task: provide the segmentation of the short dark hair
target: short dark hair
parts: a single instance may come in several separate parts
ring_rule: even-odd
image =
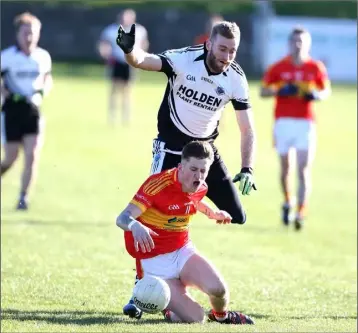
[[[305,34],[309,34],[308,30],[303,27],[299,26],[295,27],[294,27],[289,36],[290,41],[295,35]]]
[[[214,152],[212,146],[209,142],[205,141],[192,141],[190,142],[184,146],[181,159],[184,160],[188,160],[192,157],[199,159],[210,159],[212,162],[214,159]]]
[[[218,35],[220,35],[224,37],[229,39],[233,39],[237,38],[240,39],[240,29],[236,23],[234,22],[223,21],[214,25],[211,32],[210,39],[211,40],[212,40]]]

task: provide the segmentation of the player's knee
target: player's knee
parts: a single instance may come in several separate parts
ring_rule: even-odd
[[[238,224],[244,224],[246,221],[246,213],[242,210],[237,213],[238,214],[232,215],[232,219],[231,223]]]
[[[209,289],[209,295],[218,298],[227,298],[228,294],[228,289],[224,282],[220,281],[216,282],[218,283],[212,285]]]

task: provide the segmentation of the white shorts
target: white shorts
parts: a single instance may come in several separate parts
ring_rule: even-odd
[[[157,256],[152,258],[146,259],[141,259],[141,264],[143,271],[144,275],[151,275],[159,277],[163,279],[178,279],[181,271],[188,260],[192,255],[196,253],[196,249],[192,242],[189,242],[181,248],[175,251]]]
[[[277,152],[281,155],[287,155],[291,147],[297,150],[309,151],[310,153],[314,153],[316,145],[316,124],[311,120],[306,119],[288,118],[280,118],[275,122],[274,129],[274,139],[275,145]]]

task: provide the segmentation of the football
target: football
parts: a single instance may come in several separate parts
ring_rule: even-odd
[[[146,275],[140,280],[136,284],[133,291],[133,300],[136,306],[140,308],[144,312],[152,314],[159,312],[163,310],[168,306],[170,299],[171,294],[170,289],[168,285],[163,279],[150,275]]]

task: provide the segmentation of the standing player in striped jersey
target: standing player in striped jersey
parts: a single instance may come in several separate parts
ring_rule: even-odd
[[[128,63],[132,66],[144,70],[162,72],[167,75],[168,82],[158,115],[158,134],[153,144],[153,161],[151,170],[152,174],[176,167],[180,162],[183,147],[192,140],[199,140],[208,141],[213,147],[215,157],[207,178],[208,190],[207,195],[219,209],[227,211],[232,217],[232,223],[243,224],[246,220],[246,215],[242,207],[234,182],[240,181],[239,189],[243,195],[248,195],[255,186],[253,174],[255,143],[255,136],[253,116],[250,105],[248,84],[244,73],[238,64],[234,61],[240,41],[240,31],[238,26],[234,23],[223,21],[213,27],[209,40],[204,44],[175,50],[171,50],[158,54],[150,54],[134,45],[135,37],[135,24],[127,34],[120,25],[117,42],[124,52]],[[214,140],[218,137],[218,126],[224,108],[230,101],[233,105],[241,134],[241,150],[238,142],[235,149],[241,151],[241,171],[232,179],[217,149],[214,144]],[[124,307],[124,313],[139,318],[142,314],[132,303]]]
[[[293,204],[293,199],[289,184],[292,170],[292,162],[290,158],[291,147],[296,151],[298,177],[297,210],[294,222],[295,229],[299,230],[302,228],[308,201],[308,197],[311,187],[311,169],[316,147],[316,128],[313,110],[313,102],[325,99],[329,96],[331,90],[326,69],[322,62],[313,60],[309,55],[311,43],[311,36],[307,30],[300,28],[295,28],[289,37],[290,54],[271,66],[264,75],[261,97],[276,97],[274,136],[276,149],[280,158],[280,174],[282,191],[284,196],[284,203],[282,207],[282,220],[285,226],[291,223],[291,211]]]
[[[48,93],[52,87],[51,64],[51,57],[47,51],[37,46],[40,37],[41,23],[38,18],[29,13],[23,13],[15,18],[15,23],[17,43],[1,52],[1,98],[4,102],[2,108],[2,141],[4,149],[4,156],[1,162],[1,177],[11,167],[17,158],[21,147],[24,149],[25,164],[21,179],[21,186],[17,209],[25,211],[28,207],[27,194],[33,178],[41,144],[42,124],[42,118],[40,114],[40,107],[44,95]]]

